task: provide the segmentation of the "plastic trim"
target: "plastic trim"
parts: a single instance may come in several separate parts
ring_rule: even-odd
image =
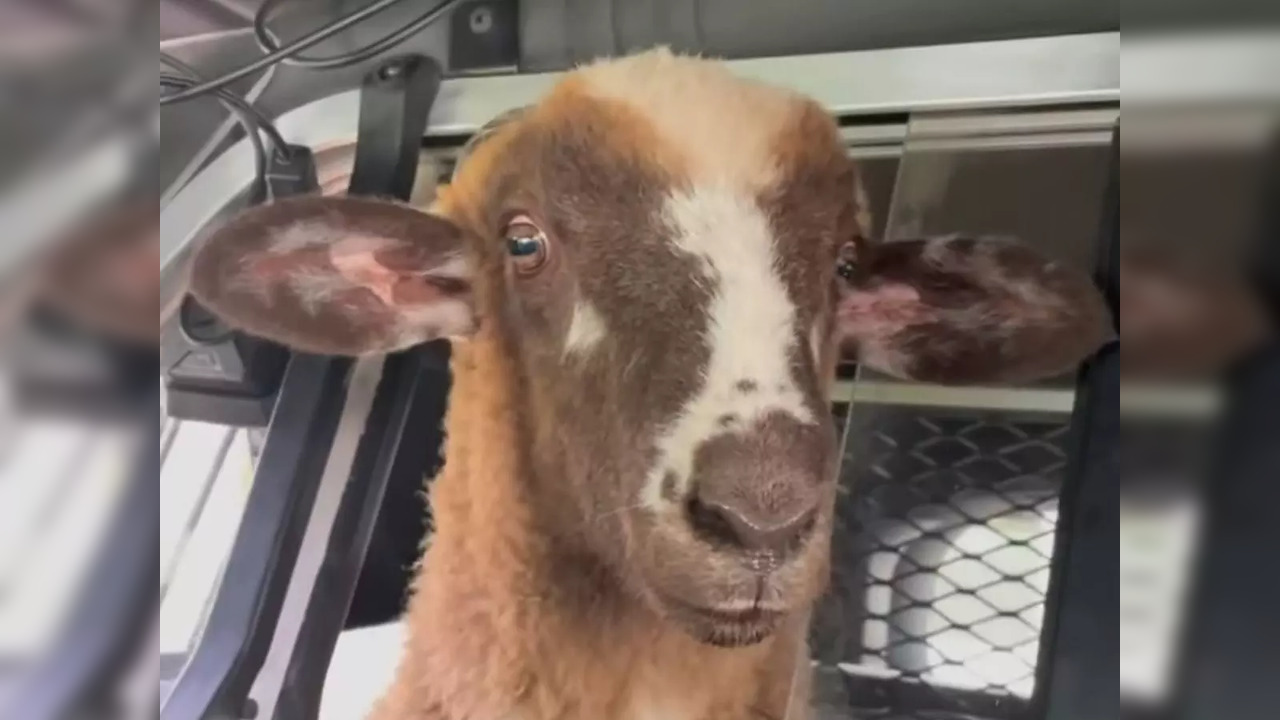
[[[1034,39],[729,61],[728,66],[742,75],[804,92],[840,115],[851,115],[928,110],[1028,107],[1119,100],[1119,33],[1101,33]],[[175,273],[176,259],[202,229],[231,206],[253,177],[253,154],[246,141],[236,143],[194,177],[161,209],[161,266],[166,278]],[[501,112],[535,101],[556,81],[560,73],[451,78],[444,81],[428,122],[427,136],[466,136]],[[355,141],[360,91],[352,90],[309,103],[282,115],[276,125],[290,142],[311,146],[316,152]]]

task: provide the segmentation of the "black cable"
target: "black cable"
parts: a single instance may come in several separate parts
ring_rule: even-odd
[[[288,145],[272,122],[256,108],[242,98],[224,90],[215,91],[215,96],[228,109],[237,114],[246,130],[260,131],[266,135],[276,155],[283,157],[288,157]],[[185,89],[195,86],[199,81],[191,78],[162,73],[160,77],[160,86],[178,89]]]
[[[214,91],[253,73],[275,64],[285,58],[306,49],[379,12],[403,0],[378,0],[364,8],[330,23],[280,49],[236,70],[230,72],[216,79],[168,96],[161,97],[159,103],[163,105],[188,99]]]
[[[226,89],[215,90],[215,95],[226,104],[235,106],[242,113],[249,116],[256,125],[268,135],[278,153],[287,154],[287,144],[276,129],[272,121],[245,98]],[[199,72],[190,65],[171,55],[162,51],[159,55],[160,61],[181,73],[191,80],[193,85],[202,82],[203,78]]]
[[[429,25],[457,4],[459,0],[445,0],[435,7],[391,33],[363,48],[352,52],[326,57],[305,57],[298,54],[283,58],[280,63],[311,69],[332,69],[349,66],[375,56],[403,42]],[[264,0],[254,17],[253,28],[259,46],[264,52],[273,53],[281,49],[279,39],[267,25],[268,18],[284,0]]]
[[[253,149],[255,166],[254,183],[256,197],[261,198],[266,196],[267,153],[260,134],[260,122],[270,129],[276,153],[287,153],[285,144],[272,124],[246,101],[225,90],[218,90],[215,94],[222,105],[237,117]],[[161,87],[173,87],[181,90],[191,87],[199,83],[199,74],[187,64],[161,51],[159,60],[175,69],[187,73],[191,77],[182,77],[161,73],[160,78]],[[276,137],[280,139],[279,144],[275,144]]]
[[[255,174],[254,183],[257,197],[265,197],[266,190],[267,152],[261,136],[255,123],[252,118],[241,113],[240,108],[233,106],[228,106],[237,116],[253,148],[255,167]],[[193,87],[196,82],[185,78],[162,74],[160,78],[161,87],[173,87],[181,90]]]
[[[332,22],[251,63],[215,79],[160,98],[158,103],[162,106],[204,95],[222,88],[229,84],[295,55],[403,0],[378,0],[364,8]],[[456,4],[459,0],[449,0],[428,13],[432,20]],[[416,26],[423,18],[412,23]]]
[[[275,157],[289,158],[289,146],[270,119],[245,99],[226,89],[213,90],[215,96],[225,108],[237,116],[254,151],[255,171],[254,184],[257,198],[266,198],[268,189],[266,177],[268,161],[268,155],[259,132],[265,134],[270,141]],[[202,80],[199,73],[188,64],[166,53],[160,52],[160,62],[188,76],[184,77],[161,73],[160,86],[184,90],[200,84]]]

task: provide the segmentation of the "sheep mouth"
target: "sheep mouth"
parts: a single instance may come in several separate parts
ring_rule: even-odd
[[[739,610],[728,610],[698,606],[678,601],[664,600],[663,604],[669,618],[695,639],[705,644],[725,648],[744,647],[757,644],[771,636],[786,615],[782,611],[755,606]]]

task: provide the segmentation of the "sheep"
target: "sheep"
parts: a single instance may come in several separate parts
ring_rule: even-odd
[[[807,717],[806,617],[827,582],[838,450],[828,402],[836,363],[842,355],[897,378],[930,382],[1020,382],[1069,370],[1111,338],[1106,305],[1086,274],[1043,258],[1015,239],[953,236],[876,244],[866,239],[857,175],[831,118],[818,104],[793,92],[736,77],[723,63],[655,50],[583,66],[568,73],[539,103],[490,127],[428,209],[355,197],[299,197],[249,209],[209,234],[194,256],[190,290],[231,326],[307,352],[355,356],[396,351],[442,337],[453,341],[453,384],[446,422],[445,465],[429,489],[436,530],[425,547],[405,616],[409,634],[398,671],[372,720],[726,720]]]

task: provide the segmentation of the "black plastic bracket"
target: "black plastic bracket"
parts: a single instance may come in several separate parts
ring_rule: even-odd
[[[438,63],[431,58],[413,55],[393,58],[366,76],[362,85],[356,153],[347,193],[354,195],[373,195],[393,197],[407,201],[412,190],[418,165],[421,145],[429,114],[440,88],[443,73]]]
[[[273,154],[269,159],[265,174],[267,201],[288,196],[313,193],[319,190],[318,176],[313,153],[307,146],[289,145],[286,155]]]
[[[451,14],[449,66],[451,72],[457,74],[475,74],[517,70],[519,63],[519,4],[517,0],[472,0],[458,6]]]

